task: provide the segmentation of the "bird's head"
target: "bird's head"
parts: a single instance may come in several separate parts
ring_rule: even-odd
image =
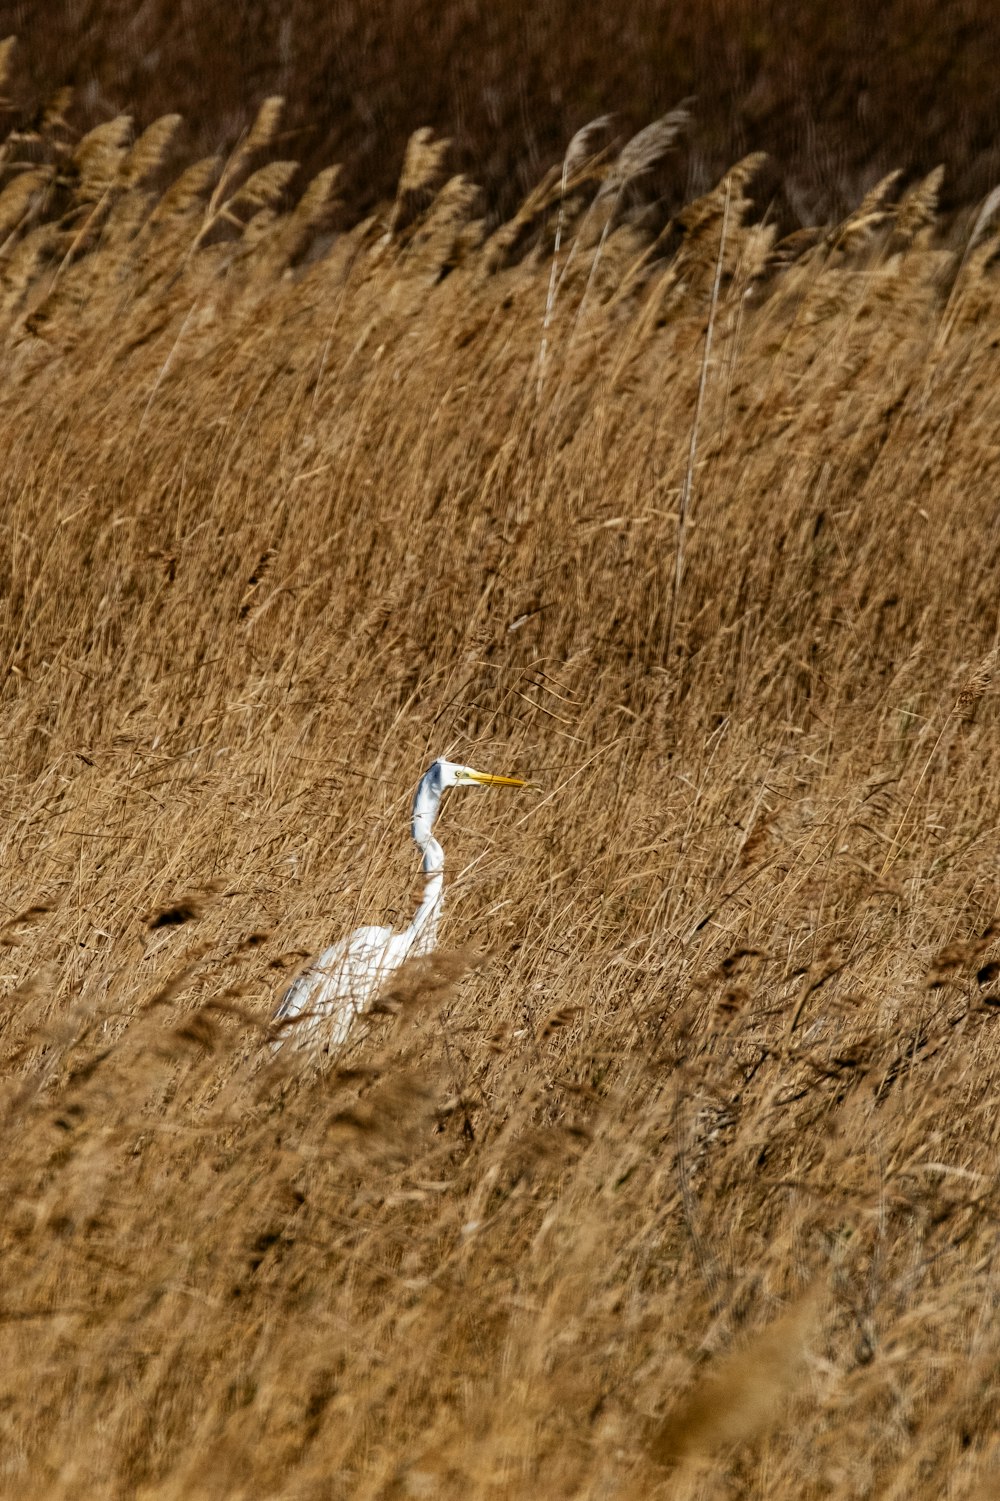
[[[443,852],[431,832],[438,812],[443,792],[447,787],[503,785],[521,787],[528,785],[523,779],[483,773],[465,765],[439,759],[430,766],[418,785],[413,802],[412,833],[415,842],[424,852],[424,870],[438,872],[443,868]]]
[[[437,774],[435,778],[443,791],[446,787],[474,785],[478,786],[501,785],[520,787],[527,786],[526,782],[521,778],[483,773],[468,766],[439,759],[431,767],[430,772]]]

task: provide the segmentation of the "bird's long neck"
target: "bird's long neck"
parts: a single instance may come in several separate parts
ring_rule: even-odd
[[[412,837],[423,855],[423,870],[426,876],[423,898],[407,931],[413,953],[426,953],[434,947],[444,899],[444,853],[440,844],[433,835],[432,829],[440,805],[441,789],[437,779],[428,773],[422,780],[418,787],[413,806]]]

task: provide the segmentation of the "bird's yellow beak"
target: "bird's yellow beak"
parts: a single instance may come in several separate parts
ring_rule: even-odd
[[[526,781],[520,778],[482,773],[467,768],[461,779],[478,784],[487,785],[503,785],[521,787],[528,785]]]

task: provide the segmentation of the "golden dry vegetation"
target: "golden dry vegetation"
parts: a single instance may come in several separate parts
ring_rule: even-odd
[[[1000,107],[994,68],[1000,49],[1000,8],[992,0],[839,0],[831,6],[792,0],[630,0],[626,7],[593,0],[355,0],[234,0],[0,0],[0,34],[18,33],[18,64],[9,95],[27,118],[56,87],[75,81],[74,121],[81,129],[126,111],[142,126],[168,110],[184,115],[183,150],[197,154],[232,144],[263,96],[287,94],[281,152],[298,157],[309,172],[339,160],[346,217],[392,193],[404,144],[416,126],[429,125],[454,140],[449,159],[474,176],[490,205],[509,215],[578,128],[605,111],[615,111],[619,132],[638,129],[689,95],[697,96],[697,115],[684,151],[660,166],[655,187],[661,196],[701,192],[749,148],[768,151],[772,160],[757,182],[786,224],[805,225],[845,214],[875,178],[898,165],[925,174],[943,159],[950,164],[942,202],[953,208],[985,195],[1000,178]]]
[[[779,245],[748,199],[755,158],[664,226],[642,209],[642,172],[677,140],[679,118],[611,151],[606,130],[586,134],[506,225],[478,223],[475,193],[427,133],[412,140],[395,202],[344,234],[326,232],[336,173],[301,184],[271,150],[281,112],[269,104],[235,155],[156,180],[175,120],[134,139],[126,120],[75,140],[56,103],[8,145],[0,198],[3,692],[0,1474],[3,1494],[25,1498],[832,1498],[988,1497],[996,1479],[1000,756],[992,681],[997,643],[998,294],[993,206],[946,236],[935,225],[937,181],[881,184],[844,224]],[[531,793],[451,794],[440,820],[450,882],[442,952],[402,976],[345,1054],[308,1069],[268,1048],[274,1001],[303,957],[360,921],[407,920],[419,888],[405,817],[415,777],[438,752],[535,780]]]

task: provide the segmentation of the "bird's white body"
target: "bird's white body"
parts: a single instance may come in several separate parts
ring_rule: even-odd
[[[444,851],[431,832],[445,788],[458,784],[502,784],[524,786],[520,779],[488,775],[439,759],[424,773],[414,797],[411,833],[423,856],[425,883],[423,898],[411,924],[402,930],[376,926],[362,927],[322,952],[285,993],[274,1019],[283,1024],[278,1042],[328,1052],[345,1044],[357,1016],[371,1006],[390,975],[408,959],[425,955],[435,948],[444,895]]]
[[[385,927],[370,926],[361,928],[322,952],[286,992],[276,1016],[281,1021],[305,1017],[281,1038],[297,1046],[337,1048],[346,1041],[355,1019],[375,997],[387,977],[408,958],[415,955],[415,948],[407,933]]]

